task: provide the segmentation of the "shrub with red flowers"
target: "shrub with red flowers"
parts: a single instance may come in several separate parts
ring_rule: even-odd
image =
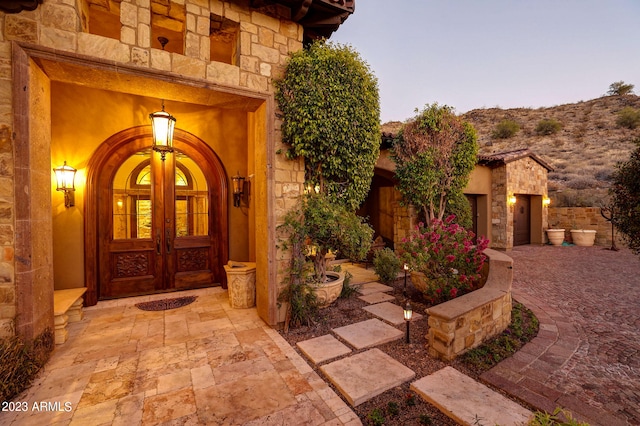
[[[402,258],[409,266],[411,270],[421,272],[425,275],[429,284],[424,293],[425,298],[433,304],[441,303],[479,288],[481,277],[481,273],[486,257],[482,252],[488,247],[488,240],[479,236],[476,243],[473,242],[475,234],[454,222],[455,216],[451,215],[443,221],[433,220],[428,228],[424,223],[419,223],[408,239],[403,240],[401,247]]]

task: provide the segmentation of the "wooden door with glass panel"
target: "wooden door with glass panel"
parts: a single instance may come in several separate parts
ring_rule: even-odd
[[[162,160],[158,153],[147,148],[134,153],[123,160],[113,158],[113,173],[101,178],[99,243],[100,247],[100,299],[111,298],[213,285],[218,279],[215,269],[216,258],[215,237],[211,231],[210,184],[198,163],[185,153],[178,151]]]

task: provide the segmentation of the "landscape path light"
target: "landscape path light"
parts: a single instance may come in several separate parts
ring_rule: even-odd
[[[412,317],[413,313],[412,308],[409,302],[408,300],[403,310],[404,319],[406,323],[406,343],[410,343],[410,324]]]

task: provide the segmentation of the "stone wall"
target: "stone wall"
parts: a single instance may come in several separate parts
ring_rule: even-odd
[[[480,289],[427,309],[429,330],[427,336],[430,356],[446,360],[451,360],[464,353],[505,330],[510,325],[512,304],[511,291],[513,274],[512,268],[513,262],[511,258],[502,253],[486,248],[485,253],[489,258],[489,269],[485,285]]]
[[[547,195],[547,169],[530,157],[525,157],[492,169],[492,209],[491,213],[492,233],[491,248],[509,249],[513,248],[514,216],[512,208],[507,201],[510,196],[516,194],[533,195],[537,198],[532,197],[531,212],[532,229],[531,236],[531,243],[542,243],[544,239],[544,231],[547,227],[547,209],[542,207],[542,197]]]
[[[585,229],[596,230],[596,236],[595,245],[606,247],[611,247],[611,236],[612,230],[611,223],[601,216],[599,207],[549,207],[549,227],[554,228],[561,228],[565,229],[565,241],[571,242],[571,229]],[[620,233],[615,231],[616,243],[619,247],[624,247],[624,242]]]
[[[304,173],[301,161],[293,162],[274,154],[281,145],[280,123],[274,117],[273,80],[282,74],[289,54],[302,48],[303,28],[288,19],[280,8],[272,17],[234,3],[216,0],[174,0],[176,4],[183,5],[185,12],[184,55],[151,48],[151,2],[147,0],[123,0],[120,4],[120,39],[115,39],[86,32],[87,8],[85,2],[72,0],[46,0],[37,10],[11,14],[0,13],[0,189],[0,272],[0,336],[15,334],[15,317],[24,313],[16,311],[16,262],[14,256],[16,233],[14,229],[16,201],[14,186],[29,194],[29,181],[14,182],[14,150],[16,117],[25,113],[27,106],[14,104],[12,89],[18,74],[30,72],[26,69],[17,71],[12,63],[12,42],[24,43],[81,57],[89,64],[92,58],[147,70],[160,74],[180,76],[197,84],[211,84],[215,87],[239,89],[266,95],[268,106],[260,112],[267,115],[265,125],[255,131],[256,140],[268,141],[268,146],[256,144],[256,157],[262,158],[267,170],[256,170],[267,182],[258,197],[268,206],[268,212],[255,224],[258,250],[272,252],[276,224],[302,191]],[[212,14],[239,23],[238,65],[210,61],[209,21]],[[264,255],[263,271],[258,274],[268,288],[266,298],[270,306],[260,313],[268,322],[273,323],[276,291],[271,281],[281,282],[281,275],[276,274],[271,255]],[[24,275],[25,284],[38,289],[38,299],[30,302],[34,307],[39,302],[49,304],[53,294],[53,279],[32,272]],[[51,215],[50,201],[38,200],[38,206],[27,203],[34,215]],[[37,255],[42,259],[32,259],[33,252],[26,253],[25,262],[51,264],[51,248]],[[24,297],[36,297],[36,293],[24,293]],[[29,334],[37,335],[43,330],[33,330]],[[37,286],[33,286],[37,278],[42,282]],[[43,293],[42,285],[51,290]]]

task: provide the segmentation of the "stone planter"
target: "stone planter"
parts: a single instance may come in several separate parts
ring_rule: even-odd
[[[546,231],[550,244],[554,245],[555,246],[560,246],[563,244],[564,240],[565,233],[565,229],[547,229]]]
[[[578,246],[593,246],[595,240],[596,232],[595,230],[570,230],[573,243]]]
[[[411,271],[410,276],[411,274],[411,281],[414,287],[418,290],[422,292],[426,291],[429,285],[429,283],[428,279],[423,272]]]
[[[323,308],[328,306],[338,298],[342,291],[345,276],[343,272],[339,272],[327,271],[326,273],[328,281],[320,284],[316,284],[313,286],[320,308]]]
[[[256,291],[255,279],[256,277],[256,267],[254,262],[236,262],[230,261],[224,268],[226,272],[230,306],[235,309],[243,309],[255,307]]]

